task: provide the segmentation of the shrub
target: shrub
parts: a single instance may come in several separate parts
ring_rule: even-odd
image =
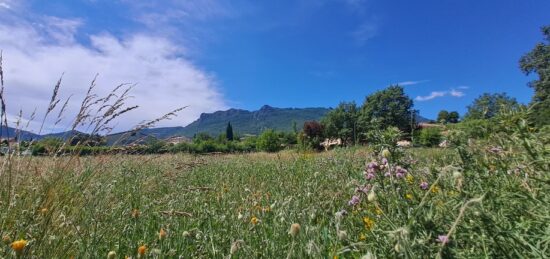
[[[436,146],[441,142],[442,138],[441,129],[437,127],[429,127],[421,130],[420,131],[418,136],[416,140],[418,144],[419,144],[426,147],[432,147]]]

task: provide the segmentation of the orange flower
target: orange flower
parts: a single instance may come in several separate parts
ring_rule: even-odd
[[[256,225],[259,221],[259,219],[257,217],[253,216],[250,221],[253,225]]]
[[[162,240],[167,236],[167,233],[162,227],[159,232],[159,239]]]
[[[147,251],[147,247],[145,245],[141,245],[138,249],[138,254],[142,256],[145,255],[146,251]]]
[[[22,239],[21,240],[15,241],[11,244],[11,248],[17,253],[15,254],[21,254],[23,250],[26,246],[28,242],[26,240]]]

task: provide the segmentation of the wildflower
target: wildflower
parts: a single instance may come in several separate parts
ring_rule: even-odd
[[[356,192],[361,192],[365,194],[369,194],[368,193],[371,187],[370,185],[367,185],[363,187],[358,187],[356,190]]]
[[[387,149],[384,149],[381,153],[382,157],[387,158],[389,158],[391,156],[391,152]]]
[[[437,239],[436,240],[436,241],[441,243],[444,244],[448,243],[449,241],[449,237],[446,235],[439,235]]]
[[[409,175],[406,176],[406,180],[408,184],[413,184],[414,182],[414,178],[413,176],[409,174]]]
[[[354,195],[348,203],[349,206],[355,206],[360,203],[360,197],[356,195]]]
[[[422,183],[421,181],[420,187],[421,189],[426,190],[429,188],[429,184],[427,182],[423,181]]]
[[[110,251],[107,256],[108,259],[112,259],[116,258],[116,252],[114,251]]]
[[[367,173],[365,176],[365,177],[367,180],[371,180],[371,179],[375,178],[375,175],[372,173]]]
[[[371,219],[368,217],[364,217],[363,220],[364,225],[367,230],[371,230],[374,226],[375,222]]]
[[[405,175],[399,172],[397,172],[396,175],[397,178],[403,178],[404,176]]]
[[[398,254],[401,250],[401,246],[398,242],[394,247],[394,249]]]
[[[387,165],[388,163],[388,162],[387,158],[383,157],[385,158],[382,158],[381,163],[383,165]]]
[[[11,244],[11,248],[15,251],[17,255],[19,255],[21,254],[23,250],[26,246],[28,242],[26,240],[22,239],[19,239],[21,240],[15,241]]]
[[[413,199],[413,195],[409,193],[405,195],[405,198],[409,200],[412,200]]]
[[[434,186],[431,190],[431,192],[435,194],[439,192],[439,190],[440,190],[438,186]]]
[[[299,234],[300,230],[300,228],[301,228],[299,224],[295,223],[293,224],[292,224],[288,233],[294,238],[295,237]]]
[[[167,233],[162,227],[159,232],[159,240],[163,240],[167,235]]]
[[[345,231],[338,231],[337,235],[339,239],[343,241],[346,240],[347,240],[347,232]]]
[[[49,211],[48,210],[47,208],[42,208],[40,211],[40,213],[45,214]]]
[[[366,235],[363,233],[361,233],[359,237],[360,242],[361,241],[365,241],[366,239]]]
[[[138,247],[138,255],[140,256],[144,256],[147,250],[147,247],[144,245],[142,245]]]
[[[140,211],[137,209],[133,209],[131,213],[131,217],[134,218],[138,218],[140,214]]]
[[[369,171],[369,169],[375,170],[379,168],[379,166],[377,162],[375,161],[370,162],[367,166],[367,171]]]
[[[390,173],[389,171],[385,173],[384,176],[387,177],[391,177],[391,171]]]
[[[256,225],[259,221],[259,219],[257,217],[253,216],[250,221],[253,225]]]
[[[374,187],[370,192],[368,196],[367,197],[368,201],[371,202],[376,201],[377,197],[374,191]]]
[[[383,211],[381,209],[377,207],[375,210],[375,212],[378,216],[379,215],[383,214]]]

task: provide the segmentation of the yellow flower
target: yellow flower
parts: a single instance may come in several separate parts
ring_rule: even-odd
[[[431,192],[435,194],[439,192],[439,190],[440,190],[438,186],[434,186],[433,188],[432,186]]]
[[[11,244],[11,248],[18,254],[20,254],[26,246],[27,245],[27,241],[23,239],[17,241],[15,241]]]
[[[368,217],[364,217],[363,220],[364,225],[367,230],[371,230],[374,226],[375,222],[371,219]]]
[[[409,193],[405,195],[405,198],[409,200],[412,200],[413,199],[413,195]]]
[[[257,217],[253,216],[250,221],[253,225],[256,225],[259,221],[259,219]]]
[[[147,251],[147,247],[145,245],[141,245],[138,249],[138,255],[142,256],[145,255],[146,251]]]
[[[378,207],[375,209],[375,213],[378,215],[382,215],[383,213],[383,211],[379,208]]]
[[[167,235],[167,233],[162,227],[159,232],[159,240],[163,240]]]
[[[366,235],[363,233],[361,233],[359,237],[359,240],[362,241],[366,240]]]
[[[414,182],[414,177],[412,175],[408,174],[406,177],[406,180],[408,184],[413,184]]]

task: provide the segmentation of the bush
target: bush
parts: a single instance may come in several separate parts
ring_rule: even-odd
[[[281,148],[280,141],[278,136],[274,130],[270,129],[265,131],[259,136],[257,143],[257,148],[260,150],[268,152],[275,152],[280,150]]]
[[[442,138],[441,129],[437,127],[429,127],[421,130],[416,140],[418,144],[427,147],[432,147],[436,146],[440,143],[441,143]]]

